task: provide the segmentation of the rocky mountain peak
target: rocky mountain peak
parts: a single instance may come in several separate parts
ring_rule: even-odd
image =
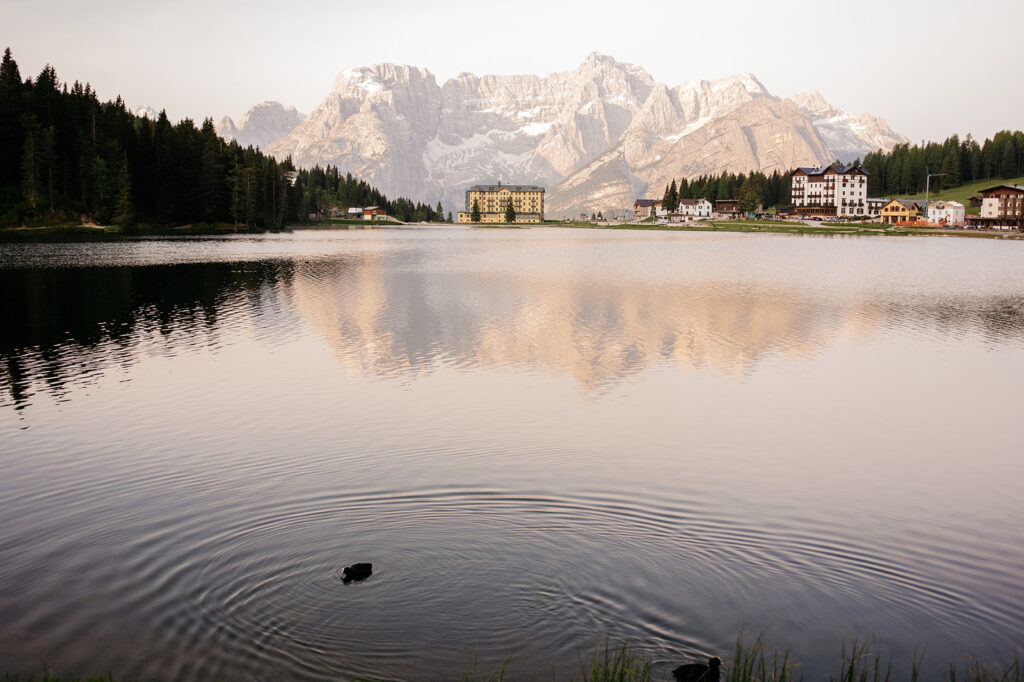
[[[428,81],[436,84],[435,78],[429,70],[408,65],[400,65],[386,62],[363,67],[348,69],[339,73],[335,80],[333,91],[337,93],[356,94],[360,92],[371,95],[386,89],[403,86],[418,81]]]
[[[807,112],[820,117],[829,117],[839,112],[828,103],[820,92],[816,91],[812,91],[807,93],[799,93],[789,98],[802,109]]]
[[[227,140],[235,140],[244,147],[251,146],[262,148],[288,134],[305,119],[306,115],[299,112],[293,107],[286,107],[277,101],[264,101],[250,108],[242,117],[237,125],[229,116],[224,116],[215,126],[219,135]]]
[[[364,178],[390,195],[400,194],[433,203],[440,199],[447,210],[460,210],[467,185],[493,180],[544,185],[548,190],[547,205],[552,215],[621,208],[652,187],[660,188],[667,179],[730,171],[772,170],[831,162],[838,155],[884,148],[898,138],[879,118],[847,116],[822,118],[821,96],[791,101],[774,97],[752,73],[741,73],[714,80],[700,80],[673,86],[657,83],[644,68],[592,51],[575,69],[546,75],[477,75],[465,72],[439,85],[429,69],[386,63],[344,70],[337,77],[332,92],[301,122],[265,148],[280,159],[290,155],[298,166],[331,164]]]
[[[138,117],[148,118],[153,121],[158,120],[159,112],[148,105],[141,105],[135,109],[134,114]]]

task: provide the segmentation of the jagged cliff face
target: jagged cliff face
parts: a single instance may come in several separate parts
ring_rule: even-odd
[[[858,115],[840,110],[827,103],[821,94],[816,92],[796,94],[791,98],[809,117],[833,155],[833,160],[838,159],[844,162],[850,162],[863,157],[866,153],[880,149],[889,150],[897,145],[909,142],[908,138],[891,130],[885,120],[868,114]]]
[[[657,83],[643,68],[592,53],[577,69],[545,76],[477,76],[465,73],[440,85],[427,69],[384,64],[341,72],[330,95],[304,120],[263,148],[280,159],[289,155],[298,166],[334,164],[370,182],[390,195],[403,195],[432,203],[440,199],[448,210],[459,210],[467,185],[500,181],[546,186],[548,216],[623,209],[644,194],[659,196],[669,179],[724,171],[787,170],[795,166],[827,163],[855,148],[862,153],[903,140],[879,119],[823,110],[808,98],[803,104],[773,97],[756,78],[747,73],[715,81],[698,81],[671,88]]]
[[[236,140],[244,147],[251,146],[262,148],[288,134],[305,119],[305,115],[290,107],[284,107],[281,103],[268,101],[256,105],[244,114],[237,126],[230,117],[224,116],[216,126],[218,134],[226,140]]]

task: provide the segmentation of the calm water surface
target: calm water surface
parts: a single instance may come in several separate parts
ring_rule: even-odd
[[[928,663],[942,666],[968,651],[998,663],[1024,644],[1024,244],[962,239],[817,238],[768,235],[422,228],[100,244],[0,245],[0,672],[111,673],[135,679],[440,679],[497,668],[509,655],[512,680],[575,672],[578,653],[606,635],[655,658],[660,676],[684,659],[729,653],[741,629],[792,651],[810,680],[834,671],[843,635],[876,636],[905,671],[915,647],[928,646]],[[363,584],[341,585],[337,570],[355,561],[373,561],[375,575]]]

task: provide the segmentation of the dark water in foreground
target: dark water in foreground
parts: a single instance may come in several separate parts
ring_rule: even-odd
[[[606,634],[656,658],[659,676],[683,659],[730,652],[737,634],[770,628],[768,639],[804,662],[806,680],[833,671],[843,634],[875,635],[906,669],[915,646],[928,646],[928,662],[942,666],[966,651],[998,663],[1024,644],[1024,244],[978,240],[839,238],[543,230],[471,231],[456,228],[304,233],[271,237],[64,245],[0,245],[0,672],[104,673],[140,679],[449,678],[467,670],[475,651],[479,671],[493,670],[510,654],[513,680],[576,671],[577,653]],[[373,561],[376,573],[364,584],[343,586],[335,573],[354,561]]]

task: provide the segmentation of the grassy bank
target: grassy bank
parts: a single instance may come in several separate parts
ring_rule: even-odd
[[[882,653],[875,641],[854,638],[844,640],[836,651],[834,673],[829,673],[826,679],[832,682],[1024,682],[1024,660],[1019,652],[1013,652],[1012,657],[1002,663],[985,663],[966,655],[962,662],[953,661],[927,677],[923,672],[924,652],[917,652],[909,661],[894,661]],[[606,641],[587,653],[579,653],[576,673],[566,679],[575,682],[639,682],[672,681],[671,670],[682,663],[707,663],[708,655],[690,656],[668,665],[655,666],[653,659],[640,653],[628,643],[613,647]],[[769,648],[760,636],[750,645],[740,636],[731,654],[719,654],[722,664],[719,682],[802,682],[803,674],[800,663],[793,660],[788,652]],[[493,672],[478,672],[476,656],[469,660],[469,669],[456,678],[460,682],[499,682],[506,679],[517,679],[514,656],[507,657]],[[37,676],[22,677],[4,674],[2,682],[118,682],[111,676],[86,677],[62,676],[49,671]],[[422,676],[412,669],[409,676],[416,678]],[[558,679],[552,672],[552,680]]]
[[[742,220],[738,221],[711,221],[674,225],[661,225],[653,223],[628,223],[612,225],[602,225],[586,222],[560,223],[560,227],[606,230],[646,230],[650,231],[772,233],[818,235],[931,236],[946,236],[1007,239],[1024,239],[1024,235],[1014,232],[955,230],[941,230],[933,228],[915,228],[893,227],[876,223],[834,223],[809,225],[802,222]]]
[[[201,223],[171,227],[140,225],[129,228],[77,224],[52,226],[5,228],[0,229],[0,243],[71,241],[113,241],[136,238],[142,236],[184,236],[207,235],[246,234],[251,233],[248,228],[225,223]]]
[[[928,196],[929,201],[941,200],[946,201],[956,201],[967,207],[967,214],[976,214],[981,210],[977,208],[970,208],[969,203],[970,197],[979,195],[982,190],[995,186],[1006,184],[1024,185],[1024,176],[1005,180],[991,179],[976,181],[941,191],[932,188]],[[925,199],[925,191],[915,194],[897,195],[891,198]]]
[[[296,224],[292,226],[296,229],[320,229],[361,227],[366,228],[384,226],[396,226],[406,224],[398,221],[384,220],[340,219],[329,219],[308,223]]]

